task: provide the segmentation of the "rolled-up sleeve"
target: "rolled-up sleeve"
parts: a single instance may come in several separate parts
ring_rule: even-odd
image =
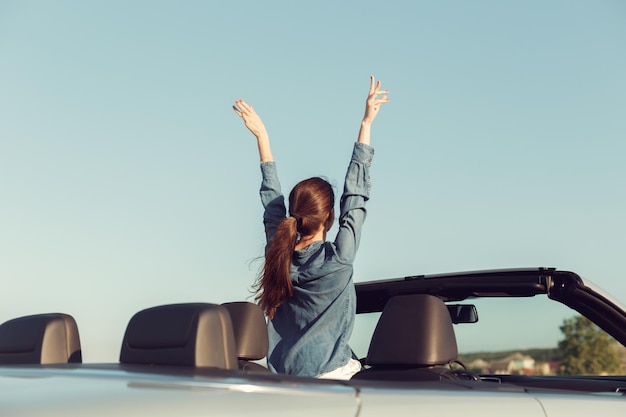
[[[351,159],[346,175],[343,192],[340,203],[339,230],[335,242],[338,257],[342,262],[349,263],[353,262],[360,242],[362,226],[366,217],[366,211],[365,204],[369,198],[371,185],[370,178],[370,167],[374,153],[374,149],[368,145],[356,142],[354,148]]]
[[[277,228],[280,223],[286,216],[286,211],[284,199],[279,181],[275,161],[265,162],[261,164],[262,180],[260,191],[260,195],[263,206],[265,209],[263,219],[267,243],[272,239]]]

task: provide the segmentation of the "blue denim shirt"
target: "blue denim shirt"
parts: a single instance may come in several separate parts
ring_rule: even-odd
[[[356,308],[356,296],[353,280],[353,264],[361,236],[361,228],[366,216],[365,204],[369,197],[370,187],[369,169],[374,151],[370,146],[356,142],[346,176],[343,193],[340,202],[339,230],[334,242],[317,241],[302,250],[293,252],[291,278],[294,288],[294,295],[279,306],[273,319],[268,322],[269,344],[268,367],[275,372],[304,376],[315,376],[332,371],[348,363],[351,356],[351,350],[348,344],[353,328]],[[267,242],[271,240],[278,225],[286,216],[285,204],[274,162],[261,163],[263,178],[260,193],[262,202],[265,208],[264,220]]]

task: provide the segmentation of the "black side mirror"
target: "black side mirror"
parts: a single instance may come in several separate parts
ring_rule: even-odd
[[[478,316],[476,306],[471,304],[451,304],[447,306],[451,319],[454,324],[463,323],[476,323],[478,320]]]

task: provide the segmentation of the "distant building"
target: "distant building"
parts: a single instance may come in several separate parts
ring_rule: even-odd
[[[535,374],[535,360],[531,357],[527,355],[524,355],[518,352],[511,355],[503,359],[491,362],[490,365],[491,373],[502,374]]]

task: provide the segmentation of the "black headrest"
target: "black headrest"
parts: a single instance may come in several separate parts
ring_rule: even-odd
[[[159,306],[140,311],[132,317],[127,327],[122,345],[120,356],[120,363],[171,365],[201,367],[214,367],[222,369],[237,369],[237,359],[235,353],[235,342],[230,318],[227,309],[220,305],[205,303],[190,303]]]
[[[431,366],[445,364],[457,359],[458,354],[456,340],[449,311],[442,300],[435,296],[422,294],[398,296],[389,299],[380,317],[371,341],[367,358],[367,365],[380,365]]]
[[[49,313],[20,317],[8,321],[0,325],[0,364],[44,364],[77,363],[82,362],[82,356],[78,329],[74,318],[70,315],[59,313]]]
[[[236,354],[239,359],[248,360],[258,360],[263,358],[267,355],[269,347],[267,328],[264,314],[261,308],[256,304],[249,302],[232,302],[222,304],[229,312],[233,327],[236,345]]]

